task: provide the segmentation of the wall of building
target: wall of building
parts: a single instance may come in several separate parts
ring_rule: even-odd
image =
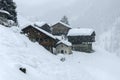
[[[61,44],[56,47],[56,51],[57,55],[59,53],[67,54],[71,54],[72,52],[72,51],[71,47],[69,47],[63,44]]]
[[[92,50],[92,43],[83,43],[81,44],[73,44],[72,49],[76,51],[91,52]]]
[[[68,32],[70,28],[67,27],[61,24],[57,24],[53,26],[52,27],[52,34],[55,35],[67,35]]]

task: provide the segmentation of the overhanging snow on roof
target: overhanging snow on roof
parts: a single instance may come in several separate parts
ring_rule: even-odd
[[[53,26],[59,23],[69,28],[71,28],[71,26],[64,23],[60,21],[55,24]]]
[[[82,28],[78,29],[70,29],[68,33],[68,36],[89,36],[95,31],[93,29],[85,28]]]

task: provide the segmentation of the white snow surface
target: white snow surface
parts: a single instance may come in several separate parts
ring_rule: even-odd
[[[62,40],[57,43],[58,44],[62,43],[68,46],[72,46],[72,43],[66,40]]]
[[[70,29],[68,33],[68,36],[87,36],[91,35],[94,31],[93,29],[85,28],[72,28],[74,29]]]
[[[71,55],[54,55],[49,52],[44,48],[37,43],[34,43],[29,40],[26,36],[19,33],[19,28],[14,27],[10,28],[5,27],[0,25],[0,69],[0,80],[120,80],[120,58],[115,55],[111,54],[100,48],[96,46],[94,46],[94,48],[95,52],[90,54],[86,53],[78,52],[73,51],[73,54]],[[27,73],[26,74],[22,73],[19,69],[21,67],[23,67],[27,69]],[[65,61],[63,62],[62,62],[59,60],[63,57],[65,57]]]

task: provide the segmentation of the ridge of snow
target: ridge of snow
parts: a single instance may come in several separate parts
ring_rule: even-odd
[[[57,23],[60,23],[64,25],[69,28],[71,28],[71,26],[60,21]]]
[[[69,28],[73,28],[71,26],[64,23],[60,21],[58,21],[58,22],[53,25],[55,25],[59,23]]]

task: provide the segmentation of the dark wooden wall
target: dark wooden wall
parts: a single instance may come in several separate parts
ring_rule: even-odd
[[[62,23],[59,23],[52,26],[52,34],[55,35],[60,35],[58,36],[63,35],[67,35],[69,30],[72,28],[66,27],[67,26],[60,24]]]
[[[31,26],[28,27],[22,30],[23,32],[24,33],[28,35],[26,36],[30,37],[28,38],[34,42],[37,42],[43,46],[48,50],[52,52],[52,48],[55,46],[56,42],[56,40],[43,33],[36,29]]]
[[[51,33],[51,28],[47,23],[41,26],[34,24],[36,26],[50,33]]]
[[[83,42],[95,42],[95,36],[68,36],[68,41],[69,41],[73,44],[81,44]]]

